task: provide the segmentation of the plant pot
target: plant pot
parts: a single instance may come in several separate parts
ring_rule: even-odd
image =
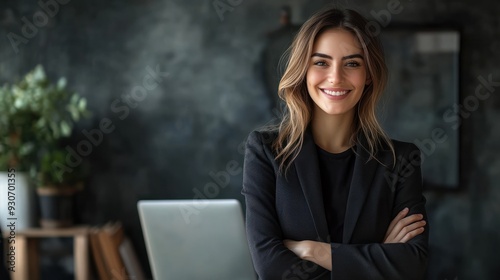
[[[35,201],[35,193],[32,182],[28,173],[15,171],[14,169],[10,169],[8,172],[4,171],[0,172],[0,223],[3,233],[11,232],[11,230],[16,231],[34,227],[35,223],[35,210],[33,206]]]
[[[75,202],[75,195],[78,189],[75,187],[39,187],[37,190],[40,208],[40,226],[43,228],[60,228],[72,226],[74,222]]]

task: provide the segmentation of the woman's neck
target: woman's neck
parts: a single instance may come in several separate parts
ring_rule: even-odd
[[[352,110],[346,114],[338,115],[328,115],[318,108],[314,108],[313,117],[311,121],[311,125],[314,141],[322,149],[332,153],[340,153],[352,147],[351,138],[353,131],[353,123],[354,111]]]

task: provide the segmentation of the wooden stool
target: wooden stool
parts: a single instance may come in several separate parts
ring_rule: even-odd
[[[78,226],[76,227],[54,229],[36,228],[21,230],[15,232],[15,262],[15,272],[10,272],[12,280],[39,280],[40,276],[39,261],[39,248],[38,244],[39,238],[64,237],[72,237],[74,240],[74,245],[73,254],[74,258],[75,280],[89,280],[89,226]],[[4,237],[7,236],[8,233],[4,233]]]

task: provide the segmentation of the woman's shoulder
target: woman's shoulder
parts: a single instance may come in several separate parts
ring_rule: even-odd
[[[420,164],[421,153],[419,149],[415,144],[408,142],[393,139],[389,139],[392,146],[392,150],[387,142],[380,143],[381,147],[377,152],[377,160],[387,167],[392,167],[393,168],[402,164],[411,163],[416,163]]]
[[[247,140],[248,144],[256,143],[260,143],[265,146],[272,146],[272,145],[278,136],[279,130],[279,128],[274,126],[269,126],[267,127],[262,127],[252,131],[249,135]]]
[[[402,141],[394,139],[391,139],[391,142],[395,151],[396,155],[407,154],[407,153],[416,152],[420,153],[420,151],[419,149],[414,143]]]

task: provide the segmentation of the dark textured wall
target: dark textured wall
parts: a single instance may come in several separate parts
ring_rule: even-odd
[[[38,30],[22,35],[25,16],[32,23],[41,7],[31,1],[0,2],[0,82],[14,81],[37,64],[42,63],[51,77],[66,76],[70,86],[87,98],[94,117],[79,124],[70,146],[76,150],[89,133],[98,138],[90,153],[83,157],[91,165],[91,174],[84,192],[79,198],[79,222],[100,224],[110,220],[122,220],[146,267],[147,260],[135,203],[141,199],[193,198],[198,191],[219,198],[240,198],[241,172],[230,178],[226,186],[205,193],[205,186],[214,180],[212,174],[225,170],[228,164],[241,167],[243,160],[241,145],[250,131],[273,118],[261,73],[260,59],[267,33],[278,27],[279,8],[288,3],[293,11],[293,21],[300,24],[317,9],[331,1],[211,1],[149,0],[103,1],[59,1],[58,11],[49,16],[46,24],[38,19]],[[426,193],[431,225],[431,245],[429,279],[497,279],[500,274],[496,253],[500,245],[500,185],[499,132],[500,102],[498,96],[500,76],[498,68],[500,43],[500,4],[486,0],[466,1],[422,1],[400,0],[400,13],[391,15],[390,24],[454,25],[462,30],[460,85],[460,100],[471,100],[482,78],[493,81],[487,89],[492,93],[473,110],[464,106],[460,143],[461,189],[457,191],[430,191]],[[397,0],[372,0],[368,1],[337,1],[341,6],[352,7],[367,15],[379,15]],[[112,124],[113,131],[99,135],[100,122],[107,118]],[[7,36],[11,31],[24,38],[14,47]],[[217,12],[213,4],[234,6],[223,12]],[[383,31],[385,18],[379,25]]]

